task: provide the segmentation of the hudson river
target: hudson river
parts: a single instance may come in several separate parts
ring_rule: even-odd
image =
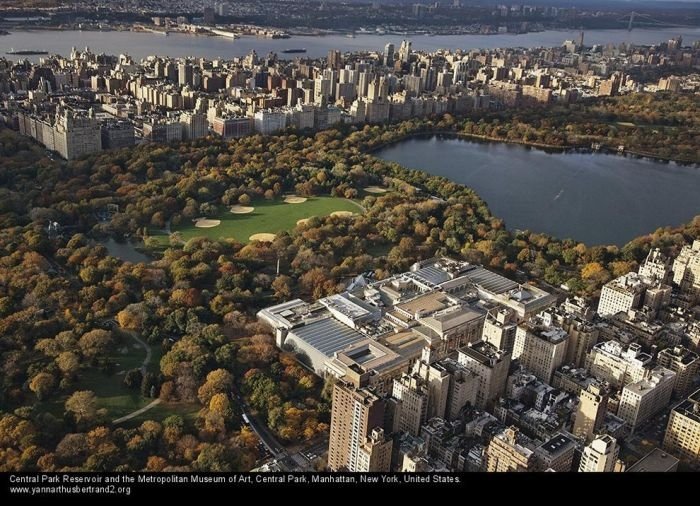
[[[444,177],[473,188],[486,202],[494,215],[505,220],[508,229],[524,229],[547,233],[560,238],[572,238],[590,245],[607,244],[623,245],[635,237],[649,233],[662,226],[681,225],[700,213],[700,168],[614,155],[591,153],[551,153],[518,145],[501,143],[475,142],[459,139],[432,137],[405,140],[376,152],[376,156],[408,167]]]
[[[88,46],[96,53],[118,54],[125,53],[137,60],[149,55],[180,57],[188,56],[205,57],[210,59],[219,57],[228,58],[247,55],[253,48],[261,57],[272,51],[278,52],[291,48],[306,48],[307,54],[280,55],[290,58],[304,56],[315,58],[327,56],[328,50],[337,49],[344,51],[383,50],[384,45],[391,42],[398,46],[403,38],[411,40],[414,49],[419,50],[525,47],[549,47],[560,46],[564,40],[577,38],[579,31],[548,31],[526,34],[429,36],[425,35],[380,35],[358,34],[354,39],[341,35],[319,36],[295,36],[289,39],[271,39],[248,36],[233,40],[222,37],[198,36],[173,33],[167,36],[150,33],[127,32],[69,31],[16,31],[0,38],[2,53],[11,49],[20,50],[44,50],[68,56],[72,45],[80,49]],[[700,38],[700,28],[678,28],[646,30],[592,30],[584,33],[586,45],[614,43],[653,44],[664,42],[677,35],[682,35],[685,43],[691,44]],[[39,57],[35,56],[29,58],[38,61]]]

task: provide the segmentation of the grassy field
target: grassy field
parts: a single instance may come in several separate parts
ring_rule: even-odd
[[[107,374],[95,369],[91,369],[84,372],[76,390],[93,390],[98,398],[98,406],[107,409],[111,420],[128,414],[146,405],[153,400],[142,397],[139,389],[131,390],[126,388],[123,383],[124,373],[132,369],[141,368],[145,355],[145,350],[134,341],[125,341],[129,347],[125,344],[110,357],[117,363],[114,374]],[[152,358],[146,370],[152,372],[158,372],[161,355],[160,345],[152,346]]]
[[[232,214],[228,208],[222,210],[215,218],[221,220],[221,225],[210,228],[198,228],[190,221],[184,222],[176,226],[172,226],[172,232],[179,232],[185,241],[195,237],[205,236],[214,239],[233,238],[243,243],[247,243],[251,235],[258,233],[275,233],[296,228],[298,220],[318,216],[326,216],[336,211],[348,211],[359,214],[363,209],[356,203],[347,199],[332,197],[314,197],[301,204],[291,204],[285,203],[281,200],[267,201],[254,201],[251,205],[256,209],[250,214]],[[152,235],[167,241],[167,236],[160,235]]]
[[[121,417],[141,408],[154,400],[142,397],[139,389],[131,390],[126,388],[123,383],[124,373],[132,369],[140,368],[147,352],[134,340],[128,339],[110,354],[110,358],[115,361],[114,373],[108,374],[95,368],[88,369],[81,371],[79,379],[71,391],[88,390],[92,391],[96,394],[98,408],[106,408],[110,420]],[[59,417],[63,415],[65,402],[70,394],[65,394],[45,404],[45,409]],[[159,345],[151,346],[152,356],[147,371],[158,372],[162,352]],[[142,417],[146,418],[148,413],[143,413]]]
[[[190,403],[170,402],[168,403],[160,403],[147,411],[138,415],[133,418],[122,423],[118,426],[129,428],[137,427],[146,420],[152,420],[161,422],[171,415],[180,415],[187,423],[193,423],[202,406],[196,403]]]

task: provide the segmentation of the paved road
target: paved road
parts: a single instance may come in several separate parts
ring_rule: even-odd
[[[119,424],[123,422],[131,419],[149,410],[162,402],[160,399],[156,399],[144,407],[143,407],[129,414],[122,417],[116,419],[111,422],[114,424]]]
[[[243,405],[241,407],[244,413],[250,422],[249,425],[273,456],[276,458],[286,455],[283,445],[278,441],[267,427],[261,422],[256,419],[250,412],[246,411],[247,406]]]

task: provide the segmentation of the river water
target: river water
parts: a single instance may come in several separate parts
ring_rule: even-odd
[[[512,34],[486,35],[411,35],[407,36],[395,35],[357,34],[354,39],[342,35],[316,36],[295,36],[289,39],[270,39],[247,36],[234,40],[222,37],[201,36],[173,33],[167,36],[150,33],[125,32],[67,31],[15,31],[5,36],[0,36],[0,48],[3,54],[12,48],[16,50],[45,50],[67,56],[73,46],[81,49],[87,46],[97,53],[117,54],[125,53],[137,60],[149,55],[178,57],[193,56],[210,58],[228,58],[247,55],[254,49],[260,56],[272,51],[278,52],[290,48],[307,48],[306,55],[279,55],[288,57],[305,56],[314,58],[325,57],[330,49],[339,49],[343,51],[382,50],[385,44],[391,42],[398,46],[403,38],[410,39],[415,50],[460,49],[522,47],[552,47],[561,45],[564,40],[578,38],[578,31],[548,31],[516,35]],[[630,43],[646,45],[660,43],[680,34],[688,44],[700,39],[700,28],[677,28],[646,30],[592,30],[585,33],[586,45]],[[31,60],[38,61],[39,56],[31,56]]]
[[[623,245],[633,238],[652,232],[660,226],[681,225],[700,213],[700,168],[615,155],[576,152],[552,153],[513,144],[476,142],[451,138],[433,137],[408,139],[378,151],[376,156],[405,166],[448,178],[473,188],[486,202],[494,215],[505,220],[508,229],[525,229],[547,233],[560,238],[572,238],[590,245],[607,244]]]

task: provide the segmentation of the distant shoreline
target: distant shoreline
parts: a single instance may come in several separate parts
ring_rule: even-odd
[[[560,27],[554,28],[534,29],[515,32],[505,32],[491,31],[487,32],[471,31],[427,31],[423,30],[413,31],[386,31],[382,32],[370,31],[330,30],[315,32],[304,32],[293,29],[284,29],[272,27],[261,27],[261,29],[278,30],[286,32],[290,37],[316,37],[320,38],[334,36],[347,36],[352,34],[356,37],[366,36],[385,37],[442,37],[465,36],[511,36],[516,37],[522,35],[547,32],[559,32],[563,33],[579,31],[579,29],[573,27],[569,28]],[[151,30],[125,25],[96,28],[89,26],[83,28],[39,25],[16,25],[0,29],[0,35],[8,35],[14,32],[52,31],[112,32],[154,33]],[[694,27],[683,27],[671,25],[660,25],[653,28],[637,27],[634,31],[649,31],[678,28],[685,29],[700,29],[700,26]],[[197,36],[216,36],[209,32],[194,32],[174,29],[170,29],[167,33]],[[591,29],[597,31],[612,31],[625,29],[622,27],[603,27]],[[239,37],[256,37],[256,35],[241,33]],[[154,26],[153,30],[158,30]]]
[[[382,149],[389,147],[398,143],[416,138],[437,137],[445,137],[485,143],[504,143],[518,145],[553,153],[564,153],[573,152],[593,154],[601,154],[623,156],[631,158],[644,159],[665,163],[673,163],[684,166],[700,168],[700,164],[690,160],[669,158],[627,148],[623,152],[619,152],[615,149],[607,146],[602,146],[598,149],[593,149],[587,144],[569,144],[562,146],[535,142],[531,142],[515,139],[505,139],[496,137],[445,130],[433,130],[435,131],[418,132],[407,134],[395,139],[370,148],[365,151],[366,154],[373,154]]]

